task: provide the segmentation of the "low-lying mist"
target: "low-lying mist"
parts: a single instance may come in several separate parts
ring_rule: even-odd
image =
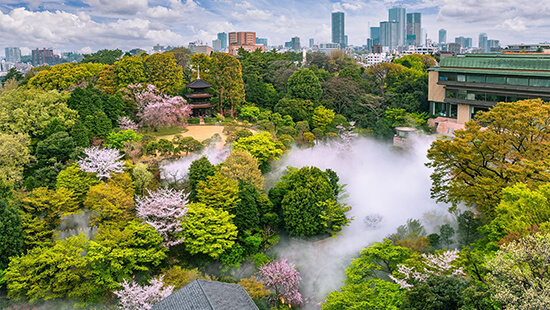
[[[342,201],[353,207],[349,214],[355,218],[339,235],[334,238],[307,240],[291,238],[281,238],[281,242],[269,251],[282,258],[286,258],[297,266],[303,279],[300,290],[306,302],[304,309],[320,309],[319,304],[328,293],[341,287],[345,278],[345,269],[361,249],[395,232],[398,226],[405,224],[408,218],[421,219],[429,233],[433,232],[436,226],[449,221],[446,204],[437,204],[430,197],[430,170],[424,165],[427,161],[426,154],[433,139],[427,136],[416,136],[409,139],[409,147],[405,150],[396,150],[388,144],[365,138],[356,139],[347,149],[335,144],[320,144],[308,149],[294,148],[273,165],[273,169],[266,177],[266,185],[268,189],[276,183],[287,166],[297,167],[316,166],[323,170],[329,168],[337,172],[341,184],[348,184],[345,188],[347,196]],[[170,180],[181,179],[185,176],[191,162],[203,155],[193,155],[180,160],[162,165],[163,177]],[[221,163],[228,154],[228,150],[211,150],[204,153],[213,164]]]

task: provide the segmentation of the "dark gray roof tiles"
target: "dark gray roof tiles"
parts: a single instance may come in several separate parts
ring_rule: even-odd
[[[192,282],[159,302],[152,307],[152,310],[259,310],[247,293],[240,285],[199,279]]]

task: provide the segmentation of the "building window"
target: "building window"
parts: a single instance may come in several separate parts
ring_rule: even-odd
[[[457,77],[457,81],[460,82],[466,82],[466,76],[463,74],[458,74]]]
[[[467,82],[476,83],[485,83],[485,76],[481,75],[467,75]]]
[[[529,86],[542,87],[550,87],[550,79],[531,78],[529,80]]]
[[[493,84],[506,84],[506,78],[501,76],[487,76],[486,79],[486,83]]]
[[[447,115],[446,107],[446,103],[442,102],[433,102],[433,115],[438,116],[446,117]]]
[[[452,98],[450,99],[457,98],[457,90],[452,89],[448,89],[447,91],[446,89],[446,98]]]
[[[489,110],[487,107],[482,107],[472,106],[470,107],[471,111],[471,115],[470,119],[476,119],[475,116],[478,112],[482,111],[485,112]]]
[[[528,78],[522,77],[508,77],[507,80],[507,84],[509,85],[528,86]]]

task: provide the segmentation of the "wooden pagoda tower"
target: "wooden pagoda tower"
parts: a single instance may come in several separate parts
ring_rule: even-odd
[[[198,74],[197,79],[185,86],[193,91],[185,96],[190,100],[192,108],[192,117],[204,117],[210,115],[210,109],[212,106],[208,101],[213,95],[208,93],[207,90],[208,88],[212,87],[212,85],[200,79],[200,68]]]

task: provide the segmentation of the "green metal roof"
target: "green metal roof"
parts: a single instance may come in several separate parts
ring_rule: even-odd
[[[439,68],[447,68],[445,67],[458,68],[485,69],[510,70],[543,71],[550,72],[550,55],[530,55],[484,54],[467,54],[463,56],[445,57],[440,60]]]
[[[489,70],[473,69],[451,68],[434,68],[434,71],[443,72],[462,73],[483,74],[494,75],[517,76],[541,77],[550,77],[550,70],[547,72],[534,72],[503,70]]]

